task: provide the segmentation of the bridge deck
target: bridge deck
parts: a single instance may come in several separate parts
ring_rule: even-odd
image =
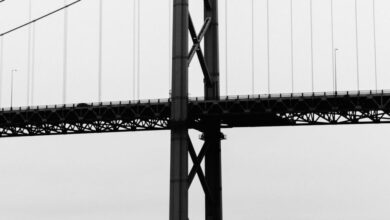
[[[211,117],[221,119],[221,127],[229,128],[234,127],[277,126],[308,125],[341,124],[374,123],[390,123],[390,91],[367,91],[365,92],[345,92],[284,94],[236,96],[223,97],[219,100],[205,100],[201,98],[189,98],[189,117],[188,126],[194,129],[203,130],[203,119]],[[44,106],[5,108],[0,111],[0,137],[65,134],[155,130],[169,129],[170,109],[170,100],[166,99],[154,100],[115,102]]]

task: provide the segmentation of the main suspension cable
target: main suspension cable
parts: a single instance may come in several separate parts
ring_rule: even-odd
[[[35,19],[27,22],[21,25],[4,32],[0,34],[0,36],[4,36],[13,32],[24,27],[32,24],[43,19],[61,11],[83,0],[77,0],[67,5],[53,11]]]
[[[355,0],[355,26],[356,48],[356,65],[357,83],[357,89],[359,92],[360,88],[360,84],[359,79],[360,81],[359,70],[359,46],[358,29],[358,13],[357,0]]]
[[[374,58],[374,62],[375,80],[375,89],[378,90],[378,83],[377,66],[377,45],[376,28],[376,9],[375,0],[372,0],[372,5],[373,13],[372,11],[373,16],[372,21],[373,19],[373,34]]]

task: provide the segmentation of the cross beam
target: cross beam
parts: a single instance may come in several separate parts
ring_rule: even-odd
[[[189,53],[189,66],[195,53],[197,53],[198,59],[204,75],[205,83],[211,86],[212,82],[210,75],[202,50],[200,46],[200,44],[209,27],[211,22],[211,18],[206,18],[203,27],[197,37],[196,32],[194,25],[192,21],[191,16],[189,16],[189,31],[193,41],[193,45]]]
[[[201,151],[197,157],[196,152],[194,148],[190,139],[190,137],[188,141],[189,143],[189,153],[194,164],[189,175],[188,182],[188,188],[190,188],[192,182],[195,176],[195,172],[197,174],[201,184],[207,200],[211,202],[214,202],[209,185],[207,183],[205,176],[201,167],[201,162],[203,159],[205,155],[205,151],[207,150],[207,146],[205,143]]]

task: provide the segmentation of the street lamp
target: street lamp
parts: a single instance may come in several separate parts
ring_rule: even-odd
[[[12,69],[11,72],[11,95],[10,99],[11,98],[10,100],[11,104],[11,109],[13,106],[13,90],[14,84],[13,86],[14,82],[14,73],[18,71],[17,69]]]

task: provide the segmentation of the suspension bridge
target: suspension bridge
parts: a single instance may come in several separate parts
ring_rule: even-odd
[[[390,123],[390,91],[379,89],[378,83],[377,52],[377,36],[375,10],[375,0],[372,1],[372,25],[368,32],[373,36],[369,46],[372,50],[373,68],[372,75],[374,88],[366,90],[361,89],[361,74],[359,63],[359,45],[358,0],[354,1],[354,24],[355,62],[351,65],[356,65],[354,80],[356,88],[349,91],[341,91],[338,86],[341,73],[337,71],[337,51],[340,49],[335,47],[333,0],[329,0],[330,28],[330,67],[331,89],[322,92],[316,89],[314,30],[313,21],[313,2],[309,0],[309,49],[310,77],[304,81],[310,82],[310,92],[299,92],[296,85],[295,56],[294,19],[293,0],[286,7],[290,9],[290,62],[291,67],[288,80],[291,88],[289,93],[272,93],[271,36],[270,12],[269,7],[271,0],[266,1],[265,31],[266,35],[266,94],[256,94],[255,23],[255,1],[251,1],[251,82],[249,95],[229,95],[229,72],[228,17],[228,2],[225,2],[225,63],[225,97],[220,94],[220,76],[218,0],[205,0],[203,4],[204,12],[204,21],[198,33],[188,8],[192,1],[184,0],[169,1],[169,19],[173,21],[170,31],[172,64],[170,68],[169,81],[171,89],[169,97],[158,99],[140,99],[140,8],[140,0],[133,0],[133,57],[132,100],[116,101],[102,101],[102,86],[104,82],[102,68],[103,51],[102,47],[103,1],[99,1],[99,13],[97,91],[98,100],[79,103],[67,103],[68,82],[67,78],[68,70],[68,10],[80,4],[81,0],[69,3],[65,2],[63,7],[35,18],[31,15],[31,0],[29,20],[25,23],[1,33],[0,73],[5,75],[3,57],[8,55],[4,54],[5,36],[24,28],[28,28],[28,60],[26,92],[26,105],[16,107],[13,103],[13,80],[10,91],[10,106],[3,105],[0,114],[0,137],[10,137],[117,132],[156,130],[171,130],[170,220],[188,220],[188,190],[197,175],[205,194],[206,211],[205,220],[222,220],[221,141],[225,138],[221,128],[287,126]],[[34,64],[35,60],[34,27],[38,22],[58,13],[64,13],[64,25],[62,79],[62,101],[57,104],[43,105],[34,105]],[[204,82],[204,96],[196,97],[189,97],[189,66],[197,57]],[[197,153],[188,134],[188,129],[194,129],[202,133],[201,139],[205,142],[201,150]],[[191,169],[187,168],[189,155],[194,165]],[[11,77],[18,71],[14,69],[11,72]],[[204,172],[201,164],[204,160]],[[2,0],[3,5],[8,1]]]

